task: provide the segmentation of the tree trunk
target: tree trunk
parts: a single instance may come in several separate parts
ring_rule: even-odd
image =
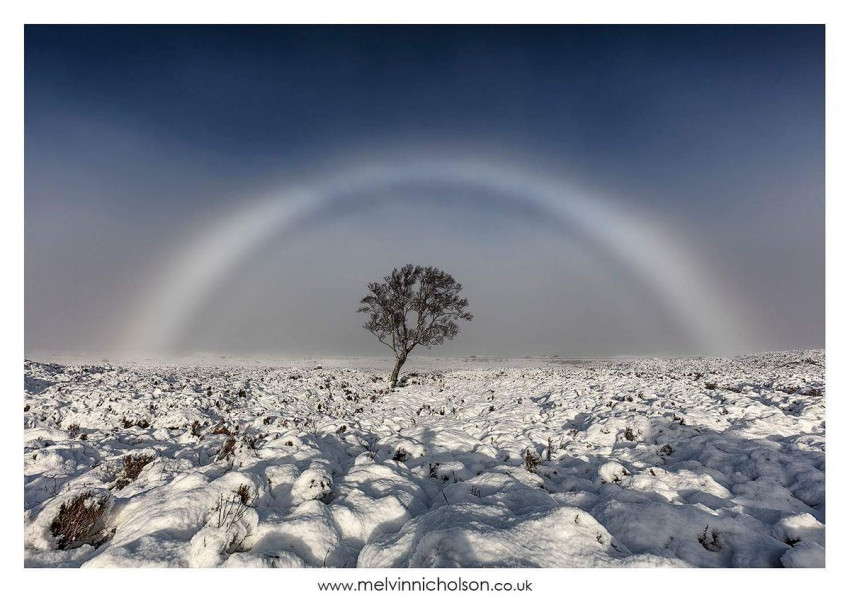
[[[395,388],[397,384],[400,370],[404,363],[406,359],[406,354],[398,356],[393,370],[391,375],[390,388]]]

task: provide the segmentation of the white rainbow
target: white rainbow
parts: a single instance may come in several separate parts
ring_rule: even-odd
[[[561,180],[496,161],[415,159],[406,162],[389,160],[345,170],[328,177],[318,177],[310,184],[286,188],[260,199],[241,203],[235,212],[204,228],[183,247],[176,250],[173,261],[152,278],[151,290],[130,319],[123,346],[128,352],[163,353],[175,351],[190,322],[208,297],[260,247],[293,224],[357,194],[361,195],[405,185],[432,184],[472,187],[511,198],[522,206],[532,208],[576,227],[608,251],[654,293],[656,299],[703,353],[718,353],[750,345],[738,312],[739,304],[711,270],[705,267],[672,232],[615,204]]]

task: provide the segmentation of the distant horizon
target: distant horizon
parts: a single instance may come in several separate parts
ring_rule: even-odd
[[[96,353],[55,353],[33,352],[24,356],[24,361],[43,362],[48,359],[89,360],[96,362],[109,362],[120,363],[186,361],[193,359],[233,359],[237,361],[259,360],[310,361],[328,360],[333,361],[358,360],[385,360],[390,363],[395,359],[390,352],[358,355],[289,355],[259,352],[255,353],[238,354],[215,352],[192,351],[184,354],[164,356],[107,356]],[[705,355],[691,354],[669,355],[654,354],[638,355],[629,354],[602,356],[535,355],[457,355],[447,354],[435,355],[421,352],[412,354],[408,360],[408,365],[423,360],[518,360],[600,361],[629,359],[641,360],[646,359],[717,359],[785,353],[814,352],[819,351],[825,353],[825,348],[787,348],[726,355]]]

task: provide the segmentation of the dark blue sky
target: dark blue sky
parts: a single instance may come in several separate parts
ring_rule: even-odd
[[[755,319],[760,349],[823,345],[824,91],[824,32],[820,26],[722,27],[418,27],[135,27],[29,26],[26,30],[26,286],[27,350],[107,349],[111,332],[124,317],[121,309],[192,226],[235,206],[241,198],[268,191],[293,174],[319,172],[324,166],[388,148],[470,151],[473,147],[539,165],[599,191],[676,230],[747,301],[747,319]],[[458,337],[458,352],[523,354],[552,349],[562,354],[644,352],[677,347],[674,334],[659,333],[650,345],[606,331],[595,341],[590,327],[577,348],[575,331],[515,346],[514,330],[528,330],[528,322],[518,322],[501,337],[486,328]],[[278,347],[267,339],[257,349],[352,353],[370,351],[353,317],[340,311],[340,322],[354,320],[352,331],[319,339],[306,328],[274,330],[274,337],[293,340]],[[195,325],[239,318],[246,341],[286,306],[253,302],[250,310],[209,304]],[[267,249],[251,268],[271,268],[287,252]],[[364,284],[385,261],[360,258]],[[479,212],[471,222],[495,227],[506,216]],[[229,349],[230,341],[212,336],[193,345]],[[531,288],[546,276],[522,269]],[[470,273],[472,248],[456,268]],[[275,296],[276,285],[264,278],[264,295]],[[303,276],[298,286],[316,285],[316,274]],[[571,302],[595,304],[592,285],[585,298]],[[545,320],[569,318],[569,311],[556,311]],[[232,347],[255,349],[250,340]],[[423,240],[422,259],[431,258]],[[348,225],[369,227],[355,218]]]

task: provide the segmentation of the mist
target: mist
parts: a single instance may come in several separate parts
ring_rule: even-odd
[[[824,346],[824,40],[822,27],[177,27],[27,26],[26,35],[25,353],[153,354],[199,352],[302,355],[378,355],[384,350],[363,328],[356,307],[369,282],[408,262],[440,267],[460,280],[474,316],[455,340],[430,352],[435,355],[578,356],[722,354]]]

